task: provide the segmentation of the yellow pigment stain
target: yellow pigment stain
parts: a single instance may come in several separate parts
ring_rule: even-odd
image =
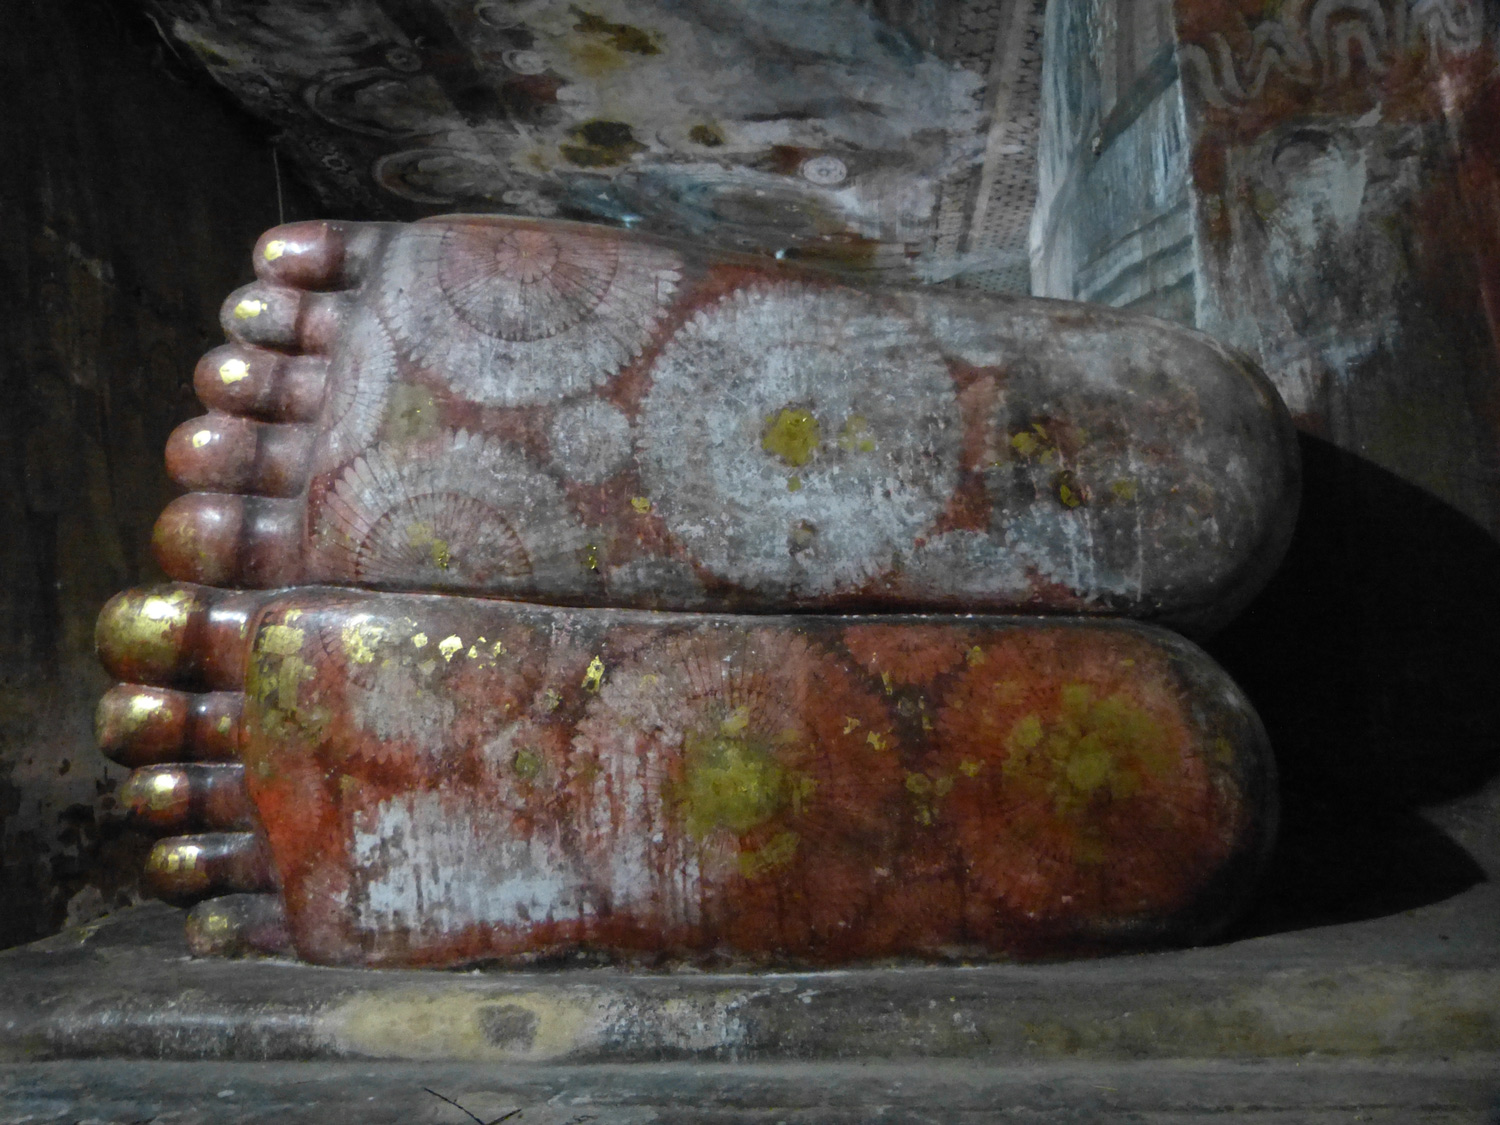
[[[1083,505],[1086,501],[1087,497],[1082,487],[1077,481],[1073,473],[1069,471],[1064,471],[1057,474],[1054,482],[1057,495],[1059,500],[1066,508],[1073,509]]]
[[[866,740],[868,744],[876,750],[883,750],[887,748],[887,743],[884,737],[876,732],[872,731],[867,734]]]
[[[877,446],[869,432],[867,420],[859,415],[853,415],[846,421],[841,429],[838,441],[839,447],[847,452],[873,452]]]
[[[725,734],[722,728],[714,735],[688,734],[684,748],[685,768],[682,781],[676,786],[675,798],[688,836],[701,841],[723,830],[742,836],[790,806],[795,812],[816,787],[816,781],[787,770],[777,761],[769,746],[742,727],[734,734]]]
[[[968,759],[962,759],[958,766],[959,771],[967,777],[973,778],[979,774],[983,767],[983,763]]]
[[[213,433],[209,430],[205,429],[195,432],[191,439],[192,446],[196,449],[200,449],[209,443],[213,438]]]
[[[539,753],[532,749],[523,747],[515,752],[511,760],[511,767],[514,773],[523,780],[532,781],[541,773],[543,762]]]
[[[1152,717],[1122,693],[1099,699],[1088,684],[1069,684],[1062,688],[1060,713],[1047,723],[1035,714],[1025,716],[1013,726],[1005,741],[1007,756],[1001,770],[1008,780],[1030,785],[1049,795],[1059,816],[1079,816],[1096,800],[1123,800],[1135,795],[1147,779],[1159,777],[1168,771],[1176,757],[1166,735]]]
[[[934,778],[922,773],[913,772],[906,775],[905,787],[914,802],[916,819],[923,825],[931,825],[935,822],[938,804],[953,788],[953,779],[945,774]]]
[[[642,496],[638,496],[631,499],[630,503],[632,508],[637,512],[643,514],[650,513],[652,506],[651,501],[647,498]]]
[[[222,735],[229,733],[232,728],[232,723],[228,715],[220,717],[216,726],[217,732]]]
[[[263,252],[265,260],[270,261],[274,261],[280,258],[286,252],[288,244],[285,240],[278,240],[268,242]]]
[[[275,696],[274,706],[295,721],[299,721],[299,691],[302,681],[313,678],[314,672],[297,656],[286,656],[281,661],[275,672],[265,677],[263,689]]]
[[[249,319],[259,316],[267,307],[266,303],[258,299],[244,298],[235,306],[234,315],[237,319]]]
[[[578,17],[578,22],[574,24],[574,30],[604,37],[616,51],[645,55],[654,55],[661,52],[652,34],[642,29],[628,24],[612,22],[597,15],[574,7],[570,10]]]
[[[438,536],[435,526],[425,521],[416,521],[406,527],[405,534],[408,544],[417,551],[427,556],[432,565],[443,570],[449,569],[452,560],[448,542]]]
[[[787,479],[786,487],[788,492],[797,492],[802,489],[803,483],[800,477],[794,475]]]
[[[584,689],[596,692],[600,689],[606,668],[599,656],[595,656],[588,666],[582,682]]]
[[[344,650],[352,661],[358,664],[369,664],[374,660],[376,647],[386,637],[386,629],[373,623],[368,617],[360,616],[344,626],[341,632]]]
[[[846,721],[842,733],[847,734],[852,732],[861,725],[857,718],[850,716],[846,716]]]
[[[587,569],[597,571],[599,567],[599,551],[597,546],[593,544],[587,544],[585,548],[584,563]]]
[[[970,648],[966,654],[965,658],[968,665],[973,666],[978,666],[984,664],[986,660],[986,655],[982,648],[976,645]]]
[[[257,640],[257,649],[260,654],[285,657],[300,654],[305,638],[304,630],[280,624],[274,624],[263,627]]]
[[[1039,449],[1041,444],[1033,434],[1024,431],[1014,435],[1010,440],[1011,447],[1023,457],[1030,457]]]
[[[420,649],[426,646],[429,639],[425,632],[420,632],[412,636],[411,642],[415,648]]]
[[[451,662],[452,658],[463,648],[463,641],[456,635],[451,635],[438,643],[438,649],[445,661]]]
[[[1123,478],[1111,482],[1110,487],[1111,493],[1118,499],[1125,501],[1131,501],[1137,498],[1137,484],[1134,480]]]
[[[888,671],[881,671],[881,681],[886,694],[892,695],[894,690],[892,677]]]
[[[562,701],[561,696],[554,688],[548,688],[544,691],[542,701],[543,709],[550,712],[557,710]]]
[[[600,78],[627,65],[628,60],[620,53],[606,44],[598,43],[581,42],[569,44],[569,52],[575,64],[588,78]]]
[[[248,364],[242,360],[237,358],[228,360],[219,367],[219,375],[222,382],[227,385],[236,383],[248,377],[249,371]]]
[[[749,726],[750,716],[748,707],[741,706],[734,709],[730,714],[720,725],[721,734],[732,736],[740,734]]]
[[[813,414],[804,408],[786,407],[776,415],[768,415],[765,420],[766,428],[761,441],[762,449],[793,467],[801,467],[811,460],[821,440],[821,426]]]

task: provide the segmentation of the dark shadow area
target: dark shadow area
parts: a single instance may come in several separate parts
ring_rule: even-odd
[[[1469,854],[1423,819],[1417,809],[1472,792],[1500,770],[1500,545],[1473,521],[1419,488],[1323,440],[1303,435],[1304,501],[1289,556],[1270,585],[1242,617],[1206,646],[1250,695],[1266,724],[1280,769],[1283,804],[1280,837],[1255,904],[1234,932],[1239,937],[1381,916],[1445,899],[1484,879],[1483,870]]]

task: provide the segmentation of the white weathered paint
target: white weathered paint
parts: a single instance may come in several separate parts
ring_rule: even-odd
[[[521,451],[498,439],[459,431],[443,435],[437,442],[401,446],[382,444],[350,466],[314,514],[314,538],[325,547],[328,573],[320,577],[337,581],[494,591],[541,587],[561,592],[583,586],[588,575],[578,553],[587,539],[557,483],[530,465]]]
[[[513,225],[476,223],[449,227],[411,226],[393,241],[381,271],[377,303],[401,349],[415,362],[438,373],[448,386],[472,401],[496,407],[550,403],[605,382],[640,352],[665,310],[678,281],[680,262],[673,253],[655,244],[624,240],[582,227],[533,228]]]
[[[898,312],[857,291],[812,291],[794,283],[741,290],[698,314],[662,349],[639,422],[642,476],[652,500],[670,527],[710,570],[750,589],[808,594],[832,591],[882,573],[941,512],[957,481],[960,421],[952,381],[933,343]],[[820,441],[806,464],[790,464],[763,446],[768,426],[786,409],[808,410],[818,421]]]
[[[349,459],[366,450],[375,440],[383,423],[396,368],[393,343],[373,310],[358,305],[347,308],[341,337],[329,363],[325,401],[320,421],[320,435],[313,449],[312,471],[325,472],[347,463]]]
[[[552,466],[563,478],[585,484],[596,484],[610,477],[627,463],[632,453],[629,419],[619,409],[597,398],[589,398],[559,407],[548,430]]]
[[[353,894],[352,905],[358,926],[371,933],[453,934],[473,925],[522,926],[534,922],[576,920],[585,910],[583,883],[556,843],[535,832],[524,837],[513,834],[470,794],[406,793],[383,801],[372,811],[360,811],[353,819],[350,855],[354,870],[364,877]]]

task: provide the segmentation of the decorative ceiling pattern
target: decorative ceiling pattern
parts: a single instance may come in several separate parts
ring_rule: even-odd
[[[1028,289],[1026,237],[1034,200],[1042,0],[277,0],[142,0],[162,29],[243,105],[277,130],[277,143],[334,214],[405,219],[460,210],[565,217],[615,223],[735,250],[792,257],[900,278],[1018,291]]]

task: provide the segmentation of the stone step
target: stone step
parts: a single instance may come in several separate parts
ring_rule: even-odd
[[[454,1096],[478,1090],[521,1090],[537,1079],[536,1102],[565,1092],[570,1080],[605,1102],[676,1063],[678,1097],[691,1108],[695,1094],[712,1090],[713,1066],[744,1066],[734,1087],[752,1107],[782,1098],[811,1110],[809,1089],[776,1068],[842,1067],[868,1082],[868,1096],[830,1075],[854,1106],[896,1097],[898,1106],[923,1105],[941,1113],[941,1083],[948,1082],[957,1106],[972,1081],[1012,1082],[1029,1067],[1039,1085],[1052,1074],[1110,1073],[1128,1081],[1131,1064],[1154,1063],[1167,1082],[1206,1062],[1229,1066],[1239,1109],[1265,1112],[1296,1101],[1280,1102],[1303,1066],[1307,1103],[1328,1107],[1409,1108],[1413,1115],[1384,1119],[1416,1122],[1423,1103],[1401,1103],[1400,1074],[1467,1061],[1468,1096],[1500,1095],[1500,889],[1484,883],[1451,900],[1376,919],[1248,939],[1198,949],[1129,955],[1083,962],[973,966],[913,966],[797,973],[626,972],[609,968],[433,973],[336,969],[273,960],[188,957],[180,911],[153,903],[0,955],[0,1062],[38,1062],[82,1057],[203,1062],[408,1060],[428,1064],[467,1062],[485,1067],[486,1082],[423,1083]],[[1317,1077],[1345,1065],[1372,1078],[1366,1093],[1315,1100]],[[925,1071],[927,1085],[910,1090],[910,1103],[876,1082]],[[1176,1085],[1179,1105],[1192,1108],[1191,1082]],[[1434,1112],[1448,1104],[1438,1097],[1425,1107]],[[1058,1092],[1084,1092],[1070,1080]]]
[[[868,1062],[762,1065],[724,1063],[561,1066],[388,1062],[195,1063],[103,1060],[1,1065],[0,1125],[72,1125],[80,1121],[121,1122],[171,1121],[174,1125],[216,1125],[227,1120],[248,1125],[491,1125],[586,1125],[828,1125],[1041,1122],[1051,1125],[1220,1125],[1227,1119],[1238,1125],[1489,1125],[1500,1097],[1492,1055],[1454,1059],[1390,1060],[1276,1059],[1252,1062],[1048,1062],[1005,1066]]]

